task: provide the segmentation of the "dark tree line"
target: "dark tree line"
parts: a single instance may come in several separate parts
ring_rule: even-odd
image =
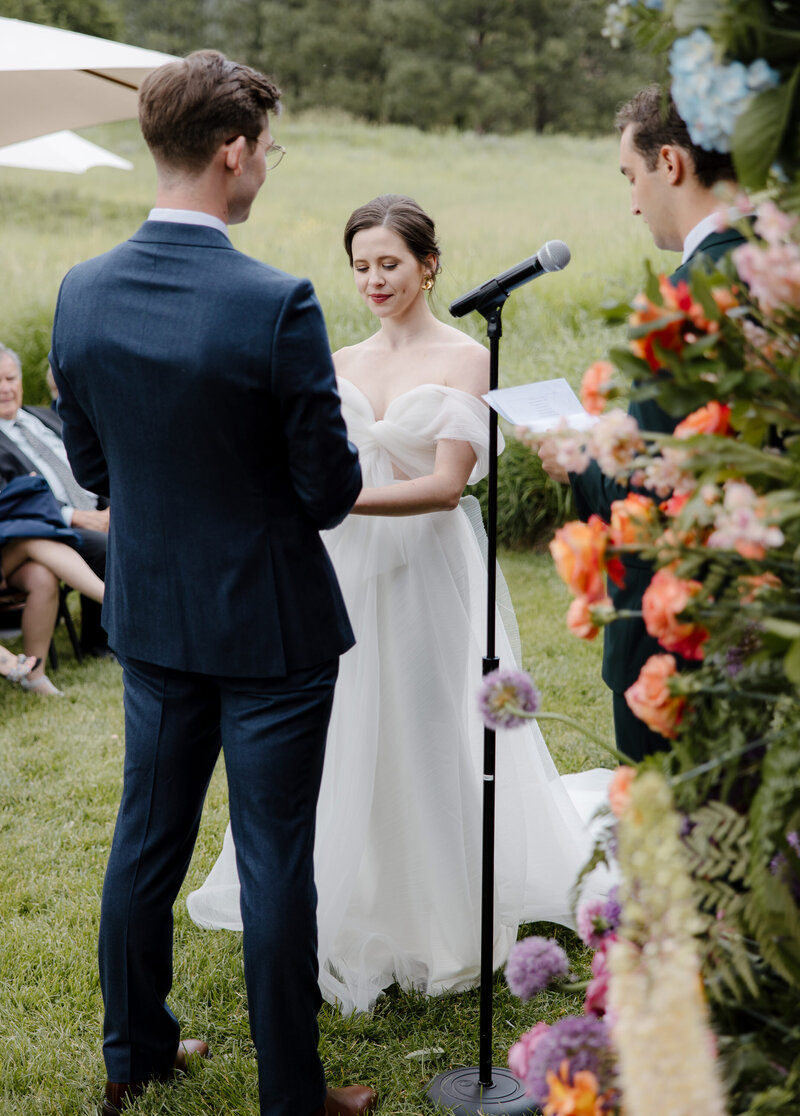
[[[452,127],[502,133],[523,130],[590,133],[608,131],[614,107],[647,81],[662,77],[650,58],[627,48],[615,51],[601,34],[606,0],[0,0],[0,14],[63,26],[177,54],[211,45],[276,77],[291,108],[331,107],[374,122],[407,123],[424,129]]]

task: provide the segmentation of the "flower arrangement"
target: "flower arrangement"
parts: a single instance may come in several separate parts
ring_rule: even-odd
[[[546,1113],[728,1113],[732,1116],[783,1116],[800,1110],[800,740],[800,71],[800,6],[780,0],[664,0],[663,4],[619,1],[609,7],[609,35],[631,34],[670,54],[674,96],[696,142],[732,154],[743,185],[761,191],[753,221],[742,226],[747,242],[709,272],[696,270],[687,284],[648,272],[643,289],[631,303],[608,312],[627,317],[629,341],[587,369],[581,395],[586,408],[601,417],[588,433],[556,432],[558,460],[578,474],[593,460],[628,493],[612,505],[610,522],[566,523],[550,548],[557,568],[574,597],[566,621],[572,633],[587,640],[618,618],[605,587],[625,575],[620,559],[637,552],[657,570],[642,603],[642,621],[660,645],[625,696],[633,712],[664,738],[664,753],[616,772],[609,794],[620,873],[619,912],[578,911],[582,937],[596,951],[583,1011],[603,1023],[612,1070],[579,1058],[580,1043],[547,1051],[548,1030],[538,1025],[515,1045],[513,1065]],[[637,400],[656,399],[663,410],[683,418],[672,435],[647,432],[614,405],[627,389]],[[587,1055],[597,1053],[598,1035],[585,1023]]]
[[[626,375],[641,397],[656,396],[664,410],[687,415],[671,436],[641,431],[619,410],[606,410],[589,433],[558,432],[559,455],[578,473],[594,458],[608,476],[631,486],[626,497],[611,504],[611,522],[566,523],[550,545],[557,569],[574,596],[566,621],[573,634],[589,639],[618,617],[606,593],[605,580],[624,577],[621,556],[637,551],[657,568],[643,599],[641,616],[664,652],[651,656],[624,697],[635,714],[665,738],[665,754],[644,764],[664,771],[674,803],[672,824],[678,827],[699,928],[691,965],[688,944],[674,947],[684,989],[704,986],[706,999],[692,1005],[697,1018],[709,1012],[720,1056],[720,1072],[700,1086],[700,1067],[685,1072],[708,1097],[696,1111],[725,1111],[718,1092],[724,1080],[731,1113],[800,1111],[800,1033],[794,1004],[800,985],[800,841],[800,566],[800,223],[768,200],[759,205],[751,239],[714,273],[695,272],[691,283],[672,288],[665,278],[651,274],[641,295],[628,307],[629,345],[610,353],[614,371],[589,369],[587,393],[611,399]],[[645,1014],[659,988],[655,973],[644,972],[637,942],[597,962],[597,978],[608,984],[625,1116],[661,1111],[644,1103],[654,1084],[637,1093],[632,1067],[645,1057],[633,1039],[645,1033]],[[676,1042],[679,1004],[669,1000],[677,979],[662,991]],[[658,1072],[670,1078],[665,1031]],[[645,917],[652,935],[658,932],[653,911]],[[709,1041],[696,1047],[708,1061]],[[626,1027],[633,1053],[626,1063]]]

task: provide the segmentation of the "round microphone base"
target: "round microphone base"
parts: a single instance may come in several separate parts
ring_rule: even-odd
[[[488,1086],[480,1084],[480,1073],[477,1067],[450,1070],[438,1075],[428,1085],[425,1095],[427,1102],[432,1106],[446,1109],[455,1116],[540,1116],[540,1109],[525,1092],[524,1084],[507,1069],[495,1067],[491,1070],[492,1084]]]

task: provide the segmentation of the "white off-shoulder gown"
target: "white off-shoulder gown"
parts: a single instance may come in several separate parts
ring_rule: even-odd
[[[347,1013],[367,1010],[393,981],[432,994],[469,987],[479,976],[483,735],[476,699],[485,651],[486,601],[485,543],[471,499],[454,510],[404,517],[351,516],[325,537],[358,642],[342,659],[329,730],[317,819],[315,869],[318,897],[320,985],[324,997]],[[611,772],[605,769],[560,778],[535,721],[524,728],[497,733],[495,967],[503,963],[522,921],[547,920],[573,926],[570,891],[592,845],[586,820],[601,801]],[[338,381],[350,439],[358,446],[365,487],[431,473],[438,440],[469,441],[478,459],[469,482],[474,483],[488,471],[489,412],[480,400],[455,388],[424,384],[391,401],[383,419],[376,420],[369,401],[351,381]],[[241,930],[235,852],[229,826],[219,858],[202,886],[187,897],[190,916],[202,927]],[[502,609],[496,644],[501,665],[516,666],[508,630],[514,622]]]

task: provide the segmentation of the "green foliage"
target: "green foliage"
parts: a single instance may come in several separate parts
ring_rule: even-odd
[[[73,31],[117,40],[122,37],[122,25],[113,0],[0,0],[0,16],[36,23],[45,24]]]
[[[571,490],[551,480],[543,470],[539,457],[512,436],[507,436],[505,449],[498,462],[498,486],[497,531],[498,545],[516,549],[532,547],[541,548],[549,542],[556,527],[560,526],[573,512]],[[479,499],[485,522],[488,514],[488,487],[485,479],[468,491]]]
[[[20,358],[23,371],[24,402],[28,405],[47,405],[51,401],[46,379],[52,327],[52,314],[48,307],[32,308],[26,316],[16,320],[1,339],[3,343],[16,352]]]
[[[168,6],[157,0],[116,0],[124,19],[126,37],[140,45],[181,54],[209,45],[275,76],[292,111],[313,107],[337,108],[369,121],[406,123],[425,130],[455,128],[502,134],[529,128],[538,132],[570,131],[588,134],[608,131],[616,104],[640,85],[661,76],[663,63],[647,61],[631,47],[624,48],[624,64],[620,66],[601,30],[605,0],[525,0],[439,0],[435,5],[418,0],[249,0],[173,0]]]

